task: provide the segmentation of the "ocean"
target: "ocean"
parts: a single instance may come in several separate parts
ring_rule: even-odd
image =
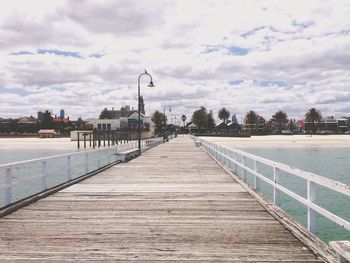
[[[289,165],[346,184],[350,184],[350,147],[263,147],[257,148],[248,147],[244,148],[237,148],[243,151],[268,159]],[[350,221],[350,198],[336,192],[326,189],[322,187],[318,187],[316,201],[317,204],[349,221]],[[318,215],[317,218],[317,235],[322,241],[328,242],[334,240],[350,240],[350,232]],[[307,226],[307,210],[295,200],[281,193],[281,208],[300,222],[302,225]],[[306,185],[305,180],[296,178],[287,174],[280,174],[281,183],[306,198]],[[266,184],[263,183],[262,191],[265,196],[272,199],[272,188]],[[262,174],[266,175],[267,177],[272,178],[271,171],[261,169]],[[252,175],[250,181],[252,184]]]

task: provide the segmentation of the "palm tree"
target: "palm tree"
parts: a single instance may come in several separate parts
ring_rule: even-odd
[[[272,116],[274,120],[278,123],[278,129],[281,130],[282,128],[282,124],[287,123],[288,121],[287,115],[286,113],[282,111],[279,111],[277,112]]]
[[[257,116],[256,112],[252,111],[250,111],[246,114],[245,119],[248,124],[250,124],[251,133],[252,135],[253,129],[253,125],[257,122],[258,114]]]
[[[321,121],[322,117],[321,112],[315,108],[310,108],[306,114],[305,115],[305,119],[307,122],[312,123],[313,128],[313,132],[316,133],[317,129],[317,125],[316,124]]]
[[[230,115],[230,112],[227,110],[226,109],[224,106],[221,110],[220,108],[218,115],[219,119],[224,121],[225,124],[228,119]]]

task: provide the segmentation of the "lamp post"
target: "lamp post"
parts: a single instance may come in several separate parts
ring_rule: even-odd
[[[148,86],[149,87],[154,87],[153,80],[152,81],[152,76],[145,70],[144,72],[139,75],[138,80],[138,143],[139,155],[141,155],[141,121],[140,114],[141,116],[140,107],[140,80],[143,75],[148,75],[150,78],[150,82]]]
[[[164,134],[163,141],[165,141],[166,135],[166,119],[165,110],[167,106],[169,108],[169,112],[171,112],[171,107],[170,105],[166,105],[163,107],[164,121]]]

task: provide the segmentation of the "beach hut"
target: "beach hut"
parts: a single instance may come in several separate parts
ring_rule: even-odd
[[[51,129],[42,129],[38,131],[39,137],[42,138],[54,138],[56,134],[55,130]]]

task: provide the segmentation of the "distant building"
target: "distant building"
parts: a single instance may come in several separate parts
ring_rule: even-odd
[[[222,134],[236,134],[240,132],[240,125],[238,123],[230,122],[229,123],[221,122],[215,126],[215,132]]]
[[[304,131],[305,129],[305,124],[304,120],[298,120],[297,122],[296,120],[296,125],[298,129],[298,131]]]
[[[145,115],[145,106],[143,98],[143,96],[140,96],[140,113],[144,115]]]
[[[42,121],[43,116],[43,112],[42,111],[38,111],[37,113],[37,117],[39,121]]]
[[[237,124],[238,124],[237,118],[235,114],[233,114],[232,117],[232,123]]]
[[[221,122],[216,125],[214,131],[215,129],[215,132],[222,134],[226,134],[228,131],[228,125],[223,121]]]
[[[61,109],[60,112],[60,118],[64,119],[63,118],[65,117],[65,113],[64,109]]]
[[[327,117],[323,119],[319,122],[315,123],[305,121],[305,130],[306,132],[310,132],[314,131],[316,125],[316,131],[322,133],[322,132],[333,133],[342,133],[348,131],[348,121],[350,121],[346,118],[342,118],[336,119],[332,116],[331,117]]]
[[[92,121],[93,125],[93,129],[105,131],[103,130],[116,130],[133,131],[137,131],[138,129],[138,112],[133,110],[134,111],[128,111],[128,115],[124,114],[124,112],[120,111],[114,111],[114,116],[121,116],[109,119],[96,119]],[[149,130],[152,123],[151,118],[142,114],[140,114],[141,119],[140,117],[141,130]]]
[[[265,119],[262,116],[258,115],[257,116],[257,120],[252,124],[248,121],[247,116],[244,118],[243,129],[246,132],[250,132],[252,131],[258,133],[262,132],[266,123]]]
[[[32,116],[28,117],[22,117],[18,119],[17,124],[36,124],[37,120]]]
[[[94,130],[103,131],[115,130],[119,131],[138,132],[138,118],[139,116],[138,111],[131,109],[129,105],[120,108],[120,110],[114,110],[113,107],[111,111],[106,108],[102,111],[100,116],[105,118],[92,120],[93,128]],[[144,137],[148,137],[153,136],[155,127],[154,123],[151,121],[151,117],[147,116],[141,112],[140,117],[140,123],[141,127],[140,127]],[[141,102],[143,103],[143,99]]]
[[[57,115],[55,115],[54,119],[53,117],[53,122],[57,124],[58,123],[64,124],[68,124],[72,122],[70,120],[68,115],[67,118],[57,117]]]
[[[56,134],[55,130],[51,129],[42,129],[38,131],[39,137],[42,138],[54,138]]]

